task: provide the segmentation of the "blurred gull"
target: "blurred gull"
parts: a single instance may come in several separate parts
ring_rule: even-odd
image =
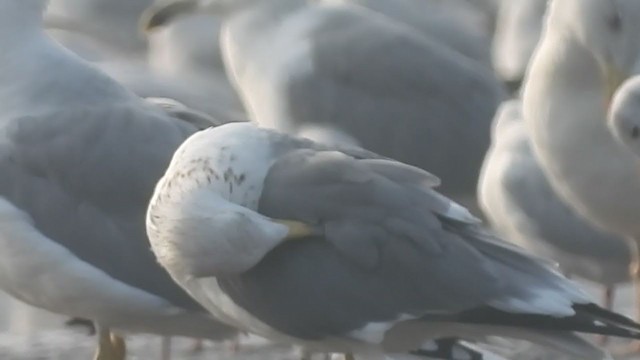
[[[138,31],[137,20],[142,11],[151,4],[154,0],[50,0],[46,15],[47,22],[72,29],[80,30],[102,45],[116,51],[121,56],[145,55],[146,47],[146,41]]]
[[[486,17],[473,6],[463,1],[421,0],[331,0],[337,3],[348,3],[360,5],[385,15],[397,21],[407,24],[416,30],[422,35],[445,45],[465,56],[486,66],[491,68],[490,51],[491,36],[488,30]]]
[[[515,90],[520,86],[528,64],[538,42],[542,31],[544,14],[546,9],[547,0],[502,0],[500,4],[493,44],[492,54],[494,67],[499,76]]]
[[[94,320],[98,326],[100,343],[96,358],[102,360],[124,359],[124,343],[110,330],[220,339],[236,336],[235,330],[216,321],[178,287],[157,263],[149,249],[144,226],[145,209],[153,189],[178,145],[198,128],[187,122],[168,115],[160,109],[159,101],[145,102],[60,46],[44,34],[41,23],[46,0],[0,0],[0,42],[4,51],[0,61],[0,227],[0,288],[23,302],[57,313]]]
[[[614,233],[633,239],[633,277],[636,282],[640,281],[637,247],[636,241],[640,241],[640,171],[637,158],[613,137],[607,127],[606,117],[611,98],[618,86],[634,69],[640,47],[640,2],[636,0],[555,0],[550,3],[545,31],[533,59],[524,85],[523,100],[523,115],[528,128],[533,149],[552,186],[562,199],[590,221]],[[640,316],[639,300],[636,314]],[[637,294],[640,298],[640,285]]]
[[[225,123],[229,122],[246,121],[246,116],[241,104],[226,79],[218,81],[212,78],[191,76],[187,73],[183,76],[175,76],[158,71],[152,68],[144,61],[115,61],[96,62],[96,66],[140,97],[155,97],[176,99],[187,106]]]
[[[629,280],[630,249],[623,239],[595,228],[584,219],[580,217],[554,193],[531,151],[525,125],[522,119],[520,100],[511,100],[502,105],[494,121],[493,140],[492,146],[487,154],[481,175],[478,190],[481,207],[493,226],[508,239],[541,256],[557,262],[565,274],[579,277],[605,286],[603,305],[610,310],[613,304],[614,286]]]
[[[180,75],[186,72],[208,76],[217,77],[225,74],[224,65],[218,39],[220,33],[222,20],[218,17],[207,14],[193,14],[181,17],[164,27],[148,33],[149,49],[148,61],[152,68],[176,76]],[[146,21],[143,16],[142,22]]]
[[[385,155],[438,173],[444,179],[443,192],[468,203],[475,203],[475,189],[482,156],[488,147],[490,122],[497,106],[504,96],[504,90],[491,72],[481,65],[462,56],[436,41],[421,36],[409,27],[360,6],[320,1],[307,2],[303,0],[225,1],[178,0],[159,4],[150,11],[147,28],[156,28],[168,23],[180,13],[209,9],[225,16],[221,41],[227,67],[244,103],[250,118],[261,125],[297,134],[301,127],[310,124],[327,124],[351,136],[363,146]]]
[[[180,18],[163,28],[147,33],[149,44],[147,60],[149,67],[154,74],[161,74],[166,78],[172,79],[187,89],[197,89],[197,94],[192,95],[199,100],[191,103],[183,99],[190,107],[196,107],[215,117],[223,117],[231,121],[246,121],[246,116],[242,104],[235,90],[229,81],[224,66],[218,38],[220,31],[220,22],[219,18],[206,14],[194,14]],[[220,109],[225,109],[225,113],[220,115]]]
[[[210,39],[210,46],[196,40],[203,38],[202,31],[208,31],[212,26],[204,26],[204,21],[197,22],[198,29],[175,26],[177,31],[171,30],[174,36],[163,41],[155,39],[148,47],[143,35],[139,32],[138,20],[143,11],[149,4],[149,0],[54,0],[46,13],[45,22],[48,33],[72,51],[95,64],[103,71],[141,97],[161,97],[172,98],[222,121],[246,121],[246,116],[237,95],[227,79],[223,69],[217,69],[213,72],[203,73],[203,67],[194,67],[195,64],[215,59],[219,54],[217,41]],[[205,52],[212,47],[216,53],[211,56]],[[173,53],[172,57],[168,59],[166,53]],[[187,46],[197,43],[202,46]],[[98,16],[99,20],[91,21]]]
[[[232,325],[279,342],[298,344],[316,351],[354,353],[368,360],[385,359],[381,352],[398,352],[414,349],[426,340],[445,336],[479,339],[492,335],[526,339],[582,359],[603,359],[605,354],[572,332],[577,331],[638,337],[639,326],[590,302],[575,285],[533,257],[489,234],[467,210],[431,189],[440,181],[425,171],[353,147],[333,148],[245,123],[233,123],[202,131],[183,142],[156,188],[147,213],[147,231],[159,262],[170,272],[173,278],[214,315]]]

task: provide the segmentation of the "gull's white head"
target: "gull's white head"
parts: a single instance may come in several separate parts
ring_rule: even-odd
[[[635,153],[640,155],[640,76],[636,76],[625,82],[616,93],[613,99],[608,116],[608,125],[615,138]]]
[[[607,79],[607,83],[612,93],[615,89],[632,71],[640,50],[640,1],[636,0],[553,0],[550,6],[547,22],[547,31],[553,31],[557,36],[574,39],[592,54],[597,61]]]

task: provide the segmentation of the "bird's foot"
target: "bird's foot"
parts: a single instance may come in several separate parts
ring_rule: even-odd
[[[620,358],[625,359],[634,357],[640,355],[640,341],[634,341],[627,344],[613,349],[609,352],[616,358]]]
[[[99,344],[94,360],[124,360],[126,356],[126,347],[125,342],[123,338],[113,334],[106,334],[100,338]]]

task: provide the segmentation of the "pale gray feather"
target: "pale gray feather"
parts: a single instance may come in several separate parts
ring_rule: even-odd
[[[352,136],[363,147],[384,155],[434,172],[443,179],[442,191],[449,195],[473,196],[483,153],[488,149],[490,122],[497,106],[504,96],[504,90],[490,71],[441,44],[423,37],[405,26],[367,9],[350,5],[290,5],[293,1],[275,1],[271,9],[259,9],[252,13],[232,18],[226,26],[225,43],[226,60],[245,101],[254,111],[253,120],[288,132],[297,133],[297,128],[312,124],[327,124]],[[271,35],[277,41],[274,46],[301,51],[266,52],[264,45]],[[297,27],[302,23],[312,23],[301,31]]]
[[[579,300],[582,295],[574,292],[565,279],[547,269],[542,263],[518,249],[496,238],[465,217],[459,218],[451,210],[454,205],[429,187],[431,177],[425,174],[423,186],[406,186],[402,183],[416,184],[416,171],[399,163],[393,176],[389,176],[391,164],[379,174],[369,160],[355,158],[340,152],[290,148],[279,157],[268,173],[259,205],[259,212],[274,218],[294,219],[312,224],[322,229],[322,236],[287,242],[274,250],[249,272],[236,276],[218,277],[218,282],[240,306],[278,330],[302,338],[312,339],[347,333],[371,322],[392,321],[405,314],[418,318],[430,314],[453,314],[489,306],[499,312],[527,313],[526,307],[514,306],[510,300],[517,299],[526,304],[536,298],[538,289],[553,289]]]
[[[166,299],[175,305],[191,309],[201,309],[169,277],[157,264],[149,248],[144,226],[145,209],[155,184],[168,164],[174,149],[196,129],[187,124],[173,120],[152,109],[146,110],[130,105],[64,109],[41,116],[28,116],[2,120],[0,131],[0,194],[32,217],[36,226],[42,233],[64,246],[80,258],[125,283]]]

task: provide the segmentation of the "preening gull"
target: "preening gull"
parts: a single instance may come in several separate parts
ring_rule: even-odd
[[[423,170],[352,147],[337,149],[246,123],[232,123],[198,132],[181,145],[155,190],[147,215],[147,229],[154,254],[175,280],[211,312],[227,323],[276,341],[300,344],[316,351],[356,353],[370,360],[382,359],[381,352],[396,352],[414,349],[427,339],[451,336],[476,339],[491,335],[528,339],[583,359],[602,359],[605,354],[571,332],[576,331],[639,337],[638,324],[592,304],[574,284],[521,250],[493,236],[468,211],[432,189],[440,180]]]
[[[640,2],[633,0],[602,1],[598,0],[557,0],[550,3],[543,37],[533,57],[523,89],[523,115],[528,128],[532,147],[553,188],[563,200],[594,224],[632,240],[633,275],[640,298],[640,270],[637,253],[637,242],[640,238],[640,170],[637,158],[614,138],[607,127],[607,113],[612,96],[621,82],[634,71],[640,47]],[[638,316],[640,316],[640,301],[638,301]]]
[[[217,12],[225,17],[221,38],[224,57],[232,81],[238,90],[251,119],[261,125],[294,134],[304,125],[327,124],[351,136],[364,147],[407,163],[436,172],[443,178],[442,192],[475,205],[475,190],[482,157],[488,147],[490,123],[496,108],[505,95],[504,89],[491,71],[478,63],[470,60],[436,41],[419,35],[415,30],[375,12],[359,6],[331,1],[277,0],[220,1],[178,0],[158,4],[148,22],[148,28],[163,26],[181,13],[200,10]]]
[[[478,193],[482,209],[494,228],[506,238],[544,258],[551,259],[559,264],[564,273],[594,282],[605,287],[603,305],[610,310],[613,304],[614,286],[629,280],[630,249],[623,238],[606,232],[593,226],[568,206],[555,194],[533,154],[529,142],[529,137],[522,117],[520,100],[509,100],[500,107],[493,124],[492,145],[486,156],[480,178]]]
[[[93,320],[98,326],[100,342],[97,358],[113,360],[124,358],[123,342],[110,331],[141,332],[218,339],[234,337],[238,331],[217,321],[172,281],[167,273],[158,265],[149,249],[144,223],[146,208],[155,184],[162,174],[179,144],[198,129],[188,122],[169,116],[156,105],[144,101],[68,51],[44,34],[42,27],[45,0],[0,0],[0,41],[3,51],[0,61],[0,204],[0,288],[24,302],[56,313]]]

